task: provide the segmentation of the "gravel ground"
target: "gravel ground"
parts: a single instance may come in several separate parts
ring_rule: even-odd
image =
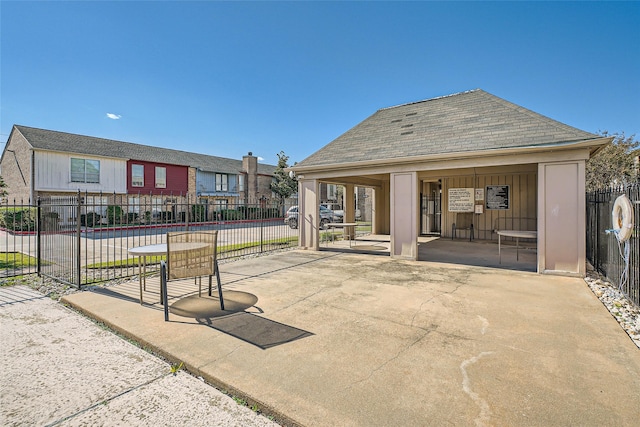
[[[640,348],[640,308],[632,303],[617,287],[595,271],[590,269],[585,280],[592,291],[599,299],[621,326],[638,348]]]

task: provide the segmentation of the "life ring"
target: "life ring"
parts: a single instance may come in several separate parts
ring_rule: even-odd
[[[615,201],[612,211],[612,218],[613,228],[617,237],[620,242],[624,242],[630,239],[633,232],[634,222],[633,207],[630,200],[628,199],[626,195],[620,195]]]

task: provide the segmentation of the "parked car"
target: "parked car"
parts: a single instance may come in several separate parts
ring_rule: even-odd
[[[332,221],[335,222],[343,222],[344,215],[344,211],[341,208],[339,204],[335,203],[324,203],[320,205],[324,207],[333,211],[333,216]]]
[[[284,223],[289,225],[293,229],[298,228],[298,205],[290,207],[285,215],[284,219]],[[326,229],[328,224],[333,221],[334,216],[333,211],[323,206],[320,206],[320,225],[322,229]]]

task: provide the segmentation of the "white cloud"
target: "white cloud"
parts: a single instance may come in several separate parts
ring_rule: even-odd
[[[107,113],[106,116],[111,119],[116,120],[120,119],[121,117],[121,115],[119,115],[111,113]]]
[[[260,157],[258,157],[257,160],[260,161],[264,161],[264,158]]]

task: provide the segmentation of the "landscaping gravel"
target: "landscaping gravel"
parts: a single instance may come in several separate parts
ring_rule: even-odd
[[[638,348],[640,348],[640,308],[634,304],[613,284],[594,270],[590,269],[585,280],[592,291],[599,299],[621,326]]]

